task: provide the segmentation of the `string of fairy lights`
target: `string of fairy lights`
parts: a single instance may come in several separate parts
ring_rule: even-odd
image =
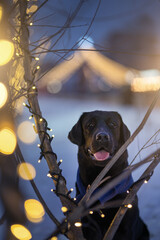
[[[31,119],[35,116],[39,117],[39,121],[44,124],[45,128],[45,131],[37,131],[37,130],[34,123],[33,126],[33,127],[36,133],[36,134],[41,133],[43,134],[43,137],[41,141],[41,144],[38,144],[37,147],[41,149],[40,156],[38,162],[39,163],[40,163],[42,159],[45,155],[46,154],[52,154],[57,160],[57,155],[52,151],[44,152],[43,147],[44,149],[43,145],[46,137],[48,138],[50,143],[51,143],[54,138],[54,135],[50,136],[47,131],[48,131],[52,132],[53,130],[52,129],[48,127],[48,123],[47,120],[40,115],[34,112],[29,104],[23,103],[24,106],[29,109],[29,111],[32,115],[28,118]],[[59,186],[59,181],[62,177],[64,180],[64,177],[62,175],[62,171],[61,169],[59,173],[58,173],[51,171],[46,175],[51,178],[55,181],[57,182],[55,191],[52,188],[52,192],[55,192],[58,197],[60,195],[66,198],[71,201],[74,201],[69,197],[70,193],[74,190],[73,189],[72,187],[65,196],[64,194],[58,192]],[[61,158],[59,162],[58,161],[58,165],[59,167],[63,160]],[[34,89],[36,89],[35,86]]]

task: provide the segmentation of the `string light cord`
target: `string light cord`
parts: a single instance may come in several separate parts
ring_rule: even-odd
[[[74,199],[70,197],[70,193],[73,191],[71,190],[67,192],[69,193],[65,194],[61,193],[58,191],[59,187],[59,182],[62,178],[66,184],[66,181],[64,177],[62,175],[62,170],[61,168],[59,173],[57,173],[53,171],[49,171],[49,172],[48,176],[54,180],[55,182],[56,180],[56,189],[54,190],[52,190],[58,197],[61,196],[65,198],[75,204],[76,207],[77,205],[77,204]],[[68,213],[71,211],[67,210],[67,214]]]
[[[86,202],[81,201],[81,206],[78,206],[77,208],[76,215],[75,213],[73,217],[72,213],[68,216],[68,220],[70,223],[70,219],[72,223],[75,222],[78,217],[82,217],[88,215],[90,211],[101,211],[101,209],[106,208],[124,207],[125,209],[132,208],[132,204],[131,204],[134,199],[133,197],[132,202],[129,198],[128,200],[129,193],[130,195],[132,194],[133,196],[133,191],[135,191],[134,189],[140,188],[139,186],[143,184],[144,182],[149,180],[153,173],[153,167],[149,168],[144,172],[146,173],[142,175],[141,178],[134,183],[132,185],[125,194],[125,197],[127,193],[127,197],[121,200],[117,200],[106,202],[103,206],[102,204],[96,205],[94,208],[89,206],[92,206]],[[128,166],[128,174],[135,169],[143,164],[149,162],[153,162],[150,164],[153,164],[155,168],[154,162],[158,160],[159,162],[159,150],[158,150],[145,159],[140,162],[142,163],[137,163],[131,166]],[[104,217],[104,214],[101,214],[101,217]],[[80,208],[81,208],[81,210],[77,210]],[[60,234],[60,230],[59,228],[59,232]],[[54,234],[51,235],[54,236]]]
[[[52,135],[52,137],[47,133],[47,129],[49,131],[53,130],[52,129],[48,127],[48,123],[46,119],[40,115],[33,111],[30,105],[25,103],[24,106],[28,108],[30,113],[33,115],[31,116],[36,116],[40,119],[38,120],[43,123],[44,127],[45,130],[40,130],[36,133],[40,133],[38,134],[42,133],[43,135],[43,139],[42,137],[41,144],[40,143],[39,147],[41,150],[40,157],[39,159],[40,161],[45,154],[50,154],[54,155],[57,160],[57,155],[52,151],[44,151],[43,148],[44,150],[43,146],[45,139],[46,136],[49,139],[50,143],[51,143],[54,137]]]
[[[82,201],[83,206],[83,210],[80,212],[80,216],[82,217],[88,215],[90,211],[95,211],[97,212],[104,208],[115,208],[120,207],[119,209],[123,208],[126,209],[125,211],[130,208],[132,208],[132,204],[131,204],[134,200],[137,192],[139,189],[143,184],[146,180],[148,182],[153,173],[154,168],[156,167],[159,162],[160,158],[160,156],[157,151],[155,155],[155,153],[150,155],[150,157],[152,162],[145,172],[142,175],[136,182],[134,182],[127,192],[128,193],[126,197],[124,199],[120,200],[116,200],[108,202],[102,205],[101,203],[93,208],[89,208],[89,206],[87,203],[83,202]],[[48,238],[46,239],[48,240],[52,237],[58,235],[61,231],[61,227],[63,226],[63,222],[56,231]],[[142,161],[144,164],[144,161],[148,162],[147,157],[146,159]],[[77,213],[75,220],[76,222],[77,215],[78,215]],[[138,163],[134,165],[139,165],[139,163]],[[154,154],[154,159],[151,157],[153,157]],[[132,169],[133,171],[133,167],[132,165]],[[68,222],[69,220],[70,218],[68,218]],[[103,218],[105,216],[104,214]],[[70,219],[74,220],[73,219],[73,218]],[[131,166],[130,167],[131,169]]]
[[[67,235],[66,235],[70,228],[70,226],[66,219],[64,220],[63,221],[57,228],[57,229],[46,238],[44,239],[47,240],[51,240],[51,238],[55,237],[60,234],[62,234],[66,236],[67,238]]]
[[[43,145],[45,140],[46,135],[51,143],[52,139],[53,141],[53,137],[49,137],[51,136],[47,133],[47,130],[51,130],[52,129],[48,128],[48,124],[47,120],[40,115],[34,112],[29,104],[25,104],[25,105],[29,110],[30,113],[34,116],[34,115],[38,117],[38,118],[43,120],[42,121],[40,121],[44,123],[45,131],[43,131],[39,130],[38,133],[43,133],[43,137],[39,146],[39,147],[41,150],[40,154],[39,161],[46,155],[44,154],[52,154],[57,160],[57,155],[52,151],[44,151]],[[59,182],[62,178],[66,184],[66,181],[64,177],[62,175],[62,171],[60,168],[60,171],[58,173],[53,171],[49,171],[49,173],[51,177],[55,182],[56,180],[56,189],[52,191],[59,197],[60,196],[65,198],[70,201],[76,205],[77,205],[74,200],[70,197],[70,192],[69,190],[67,194],[60,193],[58,189],[59,189]]]

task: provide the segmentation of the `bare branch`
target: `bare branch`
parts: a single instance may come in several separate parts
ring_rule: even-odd
[[[114,235],[118,228],[125,214],[128,209],[127,207],[124,207],[126,205],[129,203],[132,203],[135,198],[135,196],[138,191],[143,184],[144,182],[144,180],[143,180],[145,177],[150,175],[158,164],[159,164],[160,160],[160,154],[156,155],[154,160],[153,161],[145,171],[139,179],[139,182],[133,186],[130,192],[127,196],[123,203],[122,202],[123,206],[123,207],[120,207],[120,208],[114,218],[114,219],[111,224],[103,239],[104,240],[112,240],[114,236]]]
[[[78,13],[84,2],[84,0],[80,0],[80,1],[74,12],[70,18],[68,19],[67,20],[63,27],[58,31],[54,34],[50,36],[47,40],[44,41],[39,45],[32,50],[32,52],[36,50],[38,48],[44,44],[48,41],[50,40],[62,32],[62,34],[58,39],[52,46],[50,49],[52,49],[60,38],[62,37],[65,31],[66,27],[69,27],[71,23],[74,19]]]
[[[73,213],[71,213],[68,217],[69,222],[71,223],[76,221],[80,218],[89,214],[89,211],[98,211],[104,208],[113,208],[123,206],[123,207],[128,204],[131,203],[130,199],[121,200],[117,200],[109,201],[103,204],[99,204],[92,207],[95,202],[105,193],[116,186],[119,182],[127,178],[131,173],[131,172],[135,170],[141,166],[147,163],[152,162],[151,164],[155,161],[155,157],[159,162],[160,154],[160,149],[158,149],[158,150],[151,154],[143,160],[142,161],[131,166],[129,166],[118,176],[109,182],[102,188],[96,193],[86,202],[84,204],[83,200],[81,204],[74,209]],[[139,187],[139,182],[143,184],[144,180],[148,180],[151,175],[152,171],[147,170],[149,171],[147,172],[145,171],[141,178],[132,185],[132,188],[138,184]],[[58,234],[61,230],[61,227],[63,227],[63,221],[60,226],[56,230],[54,234]],[[125,205],[124,203],[125,200]]]
[[[148,147],[149,147],[154,144],[154,140],[153,139],[153,143],[149,145],[147,145],[153,138],[153,137],[157,138],[156,137],[160,131],[160,129],[157,131],[156,132],[153,136],[152,135],[149,139],[142,147],[138,152],[130,163],[130,165],[133,163],[142,150]]]
[[[96,193],[87,201],[85,205],[87,208],[89,207],[97,201],[103,194],[107,192],[111,189],[113,188],[120,182],[127,178],[131,173],[131,172],[135,170],[141,166],[153,160],[155,156],[159,156],[160,154],[160,149],[158,149],[158,150],[151,154],[146,158],[138,163],[135,164],[131,166],[129,166],[125,169],[124,170],[121,174],[112,180],[110,181],[102,188]]]

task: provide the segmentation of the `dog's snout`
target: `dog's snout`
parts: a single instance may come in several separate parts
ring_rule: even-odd
[[[109,140],[109,135],[107,133],[101,132],[97,134],[96,135],[96,140],[99,142],[108,142]]]

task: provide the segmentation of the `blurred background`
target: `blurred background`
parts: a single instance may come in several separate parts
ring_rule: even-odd
[[[68,133],[72,127],[76,123],[83,112],[95,110],[116,111],[120,113],[124,121],[132,133],[139,125],[160,86],[160,38],[159,23],[160,1],[156,0],[100,0],[91,0],[79,1],[69,0],[43,1],[29,0],[28,5],[28,24],[30,40],[29,48],[33,59],[31,68],[36,69],[35,83],[38,90],[38,97],[42,113],[54,135],[52,143],[53,150],[58,155],[58,160],[63,159],[61,166],[63,174],[67,181],[68,189],[75,188],[77,165],[77,147],[67,140]],[[27,108],[22,105],[25,99],[22,95],[14,104],[16,133],[18,142],[26,162],[31,163],[36,170],[35,183],[51,211],[59,220],[63,219],[60,202],[51,190],[54,188],[52,180],[46,176],[49,170],[44,158],[39,162],[40,149],[36,145],[40,143],[33,127],[34,122]],[[138,194],[139,198],[140,213],[151,233],[151,240],[158,240],[160,233],[160,195],[159,172],[160,168],[158,165],[150,181],[141,188]],[[142,131],[128,148],[130,163],[141,148],[144,148],[137,157],[135,163],[141,160],[159,148],[159,133],[160,101],[158,100],[156,106]],[[33,239],[44,240],[54,231],[55,225],[46,213],[41,221],[35,223],[27,221],[26,226],[30,230]],[[24,199],[37,199],[30,182],[20,178],[19,185]],[[19,12],[16,8],[17,0],[13,1],[6,1],[7,7],[6,14],[11,16],[10,24],[15,27],[15,15],[18,20]],[[0,238],[5,240],[5,232],[8,224],[4,222],[0,227]],[[135,180],[141,175],[146,166],[145,165],[132,174]],[[0,66],[1,79],[7,76],[3,73],[8,71],[8,66]],[[24,74],[20,66],[16,73],[17,80]],[[21,52],[16,46],[14,54],[20,61]],[[12,39],[15,46],[17,45],[16,33]],[[4,204],[1,200],[0,210],[3,214]],[[19,81],[20,88],[24,88],[25,84]],[[65,239],[63,235],[57,239]],[[71,194],[74,198],[75,191]],[[14,31],[11,27],[12,36]]]

